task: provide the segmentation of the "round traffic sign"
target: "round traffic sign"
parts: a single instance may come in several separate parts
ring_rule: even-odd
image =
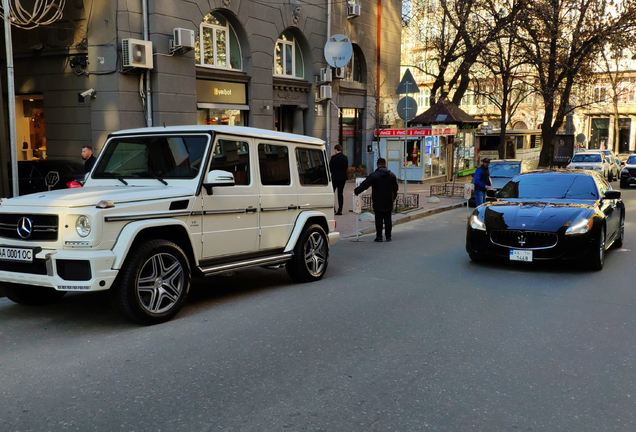
[[[414,118],[417,112],[418,107],[415,99],[409,96],[405,96],[398,101],[397,107],[397,111],[399,116],[402,120],[409,121]]]
[[[325,44],[324,53],[325,59],[331,67],[343,67],[347,65],[351,58],[353,53],[353,50],[351,42],[345,35],[339,34],[331,36]]]
[[[584,143],[586,138],[584,134],[582,133],[581,133],[576,136],[576,141],[579,143]]]

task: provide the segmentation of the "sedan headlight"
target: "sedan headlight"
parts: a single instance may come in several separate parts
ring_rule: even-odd
[[[623,168],[621,172],[623,174],[629,175],[629,170],[627,168]]]
[[[470,218],[470,227],[475,230],[486,231],[486,226],[484,222],[479,218],[478,214],[473,214]]]
[[[571,225],[567,229],[565,233],[567,235],[585,234],[590,230],[593,224],[593,218],[579,218]]]
[[[79,236],[82,237],[86,237],[90,234],[91,230],[91,225],[90,220],[88,216],[82,215],[80,216],[79,216],[76,222],[76,230]]]

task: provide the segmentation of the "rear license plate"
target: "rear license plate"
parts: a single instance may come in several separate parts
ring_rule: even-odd
[[[510,259],[511,261],[515,261],[532,262],[533,260],[533,255],[532,251],[516,250],[510,250]]]
[[[33,262],[33,257],[34,253],[33,249],[18,248],[10,247],[6,247],[0,246],[0,260],[5,261],[27,262],[29,263]]]

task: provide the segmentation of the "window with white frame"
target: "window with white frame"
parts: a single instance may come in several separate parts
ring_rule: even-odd
[[[195,58],[198,65],[203,66],[229,69],[242,70],[241,50],[237,35],[234,30],[225,17],[218,13],[212,12],[204,17],[199,30],[195,47]]]
[[[607,99],[607,91],[606,87],[595,87],[594,90],[593,98],[594,102],[605,102]]]
[[[423,111],[427,110],[430,106],[430,103],[431,89],[427,87],[423,87],[425,88],[420,88],[420,92],[417,94],[417,98],[416,99],[418,107],[418,111]]]
[[[304,68],[302,52],[297,41],[289,31],[285,31],[281,35],[276,44],[274,56],[274,75],[295,78],[304,78]]]

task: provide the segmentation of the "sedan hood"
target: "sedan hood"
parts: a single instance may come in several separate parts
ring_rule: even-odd
[[[56,190],[16,197],[2,201],[0,208],[15,207],[64,207],[68,208],[94,206],[103,200],[113,201],[115,204],[120,203],[140,201],[148,201],[158,199],[167,199],[193,195],[193,191],[187,188],[159,186],[155,187],[139,186],[97,186],[92,187]]]
[[[574,221],[579,217],[587,214],[594,210],[594,201],[580,200],[545,200],[539,201],[511,200],[488,203],[484,209],[484,219],[488,230],[518,229],[540,231],[555,232],[563,226]]]

